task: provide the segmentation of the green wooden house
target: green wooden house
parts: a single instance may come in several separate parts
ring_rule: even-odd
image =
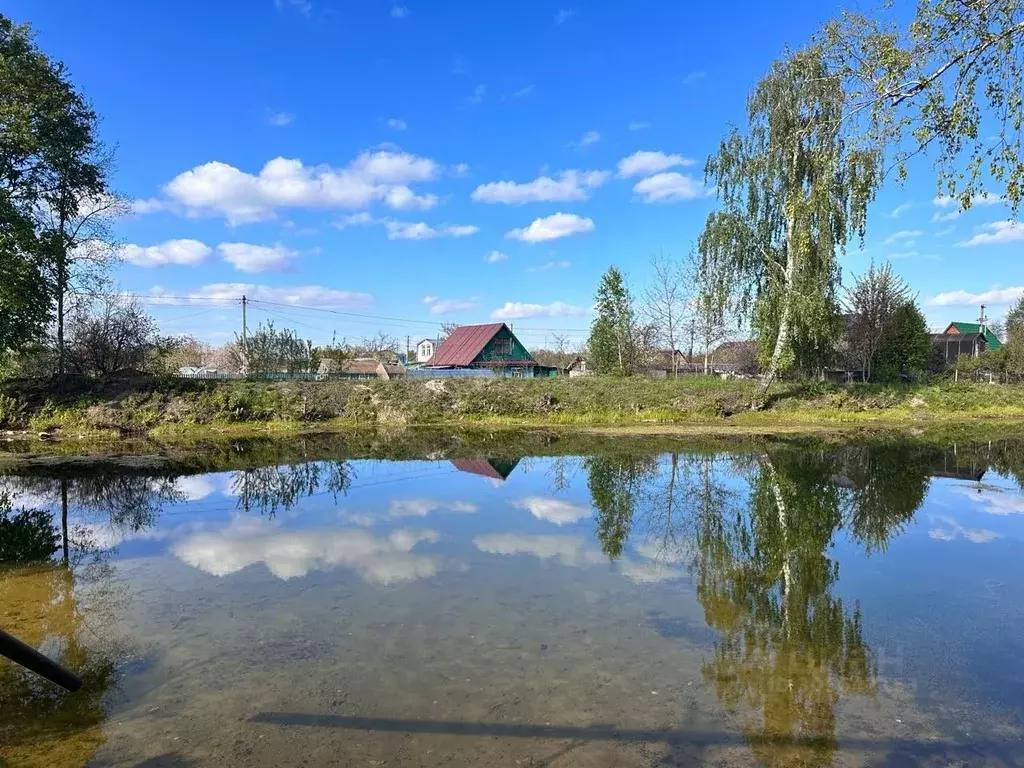
[[[457,327],[434,354],[426,367],[432,369],[460,368],[471,369],[489,369],[499,376],[528,378],[557,375],[557,369],[539,364],[505,323]]]

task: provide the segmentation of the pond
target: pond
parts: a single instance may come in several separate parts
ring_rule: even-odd
[[[387,460],[329,441],[281,444],[233,442],[193,459],[44,462],[3,465],[0,489],[0,626],[79,673],[86,685],[71,695],[0,658],[0,764],[11,766],[244,766],[325,765],[743,766],[1024,766],[1024,440],[936,444],[917,440],[761,440],[703,445],[691,438],[669,444],[609,439],[566,454],[557,441],[524,455],[521,445],[491,441],[486,450],[406,447]]]

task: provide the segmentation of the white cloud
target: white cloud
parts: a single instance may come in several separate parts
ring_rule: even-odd
[[[535,84],[531,84],[521,88],[514,92],[513,96],[516,98],[521,98],[526,96],[530,94],[535,88]]]
[[[125,261],[136,266],[147,267],[153,267],[167,265],[186,265],[190,266],[198,264],[205,260],[212,252],[211,248],[202,242],[191,239],[168,240],[160,245],[146,246],[131,244],[123,246],[120,250],[120,254]]]
[[[555,25],[560,25],[577,14],[577,9],[568,9],[562,8],[558,10],[554,20]]]
[[[538,202],[559,202],[583,200],[588,199],[588,190],[598,188],[607,180],[609,173],[601,171],[589,171],[568,170],[560,172],[557,181],[548,176],[543,176],[526,183],[507,181],[492,182],[478,186],[471,194],[471,199],[476,202],[516,205]]]
[[[704,79],[707,74],[705,71],[692,71],[683,76],[681,81],[685,86]]]
[[[454,225],[444,227],[441,231],[445,236],[460,237],[470,236],[480,231],[479,227],[474,225]]]
[[[633,120],[628,125],[628,129],[631,131],[637,131],[646,129],[650,127],[650,123],[645,121],[639,121]]]
[[[434,315],[441,315],[464,311],[469,311],[477,309],[478,305],[475,301],[469,300],[443,299],[439,299],[430,306],[430,313]]]
[[[940,213],[936,212],[931,219],[931,223],[942,223],[957,220],[961,215],[962,211],[958,210],[956,210],[946,213]]]
[[[903,203],[895,207],[888,215],[891,218],[898,218],[904,213],[912,208],[914,204],[911,202],[906,202],[908,203]]]
[[[540,265],[527,267],[524,272],[531,273],[549,271],[557,269],[562,269],[569,268],[572,264],[568,261],[551,261]]]
[[[573,524],[590,517],[592,513],[588,506],[573,504],[563,500],[543,497],[526,497],[511,502],[512,506],[529,511],[535,518],[558,525]]]
[[[386,220],[384,224],[389,240],[423,240],[441,237],[462,237],[472,235],[479,231],[479,227],[472,225],[458,225],[435,228],[423,222],[404,222],[392,220]]]
[[[599,142],[601,138],[600,133],[593,130],[591,130],[584,133],[581,137],[578,143],[580,147],[586,147],[591,146]]]
[[[587,538],[567,535],[488,534],[474,537],[473,543],[480,551],[492,554],[509,555],[531,555],[539,558],[556,560],[565,566],[599,565],[608,561],[600,551],[590,546]]]
[[[929,299],[927,303],[931,306],[976,306],[983,303],[988,306],[1001,305],[1009,305],[1019,300],[1024,294],[1024,286],[1003,288],[993,287],[991,290],[979,293],[970,293],[964,290],[960,290],[941,293]]]
[[[245,283],[217,283],[206,285],[192,291],[168,290],[158,286],[151,289],[147,294],[157,299],[171,296],[184,298],[167,298],[161,303],[172,304],[186,304],[204,302],[211,300],[238,300],[245,294],[249,300],[272,302],[300,306],[309,306],[350,310],[371,308],[374,297],[364,293],[333,289],[317,285],[295,286],[273,286]]]
[[[390,188],[385,197],[386,204],[397,210],[427,210],[432,208],[438,203],[438,198],[434,194],[416,195],[408,186],[400,185]]]
[[[362,153],[346,167],[340,169],[323,166],[305,166],[300,160],[279,157],[269,161],[256,176],[219,161],[209,162],[178,175],[166,185],[165,192],[172,202],[183,208],[188,215],[216,215],[225,217],[231,225],[272,219],[280,208],[363,208],[376,201],[410,203],[410,194],[405,184],[429,181],[439,176],[440,166],[433,160],[398,151],[378,150]],[[425,205],[426,197],[415,200],[416,205]]]
[[[493,250],[487,255],[486,260],[487,262],[492,264],[501,262],[507,260],[507,255],[497,250]]]
[[[439,297],[431,295],[423,297],[422,302],[426,304],[430,304],[438,300]]]
[[[584,218],[577,215],[560,212],[547,217],[535,219],[528,227],[514,229],[505,234],[507,239],[515,239],[531,243],[541,242],[579,234],[592,232],[595,228],[594,222],[589,218]]]
[[[388,537],[374,536],[370,531],[321,529],[291,531],[279,528],[268,521],[238,517],[230,526],[220,531],[193,534],[175,544],[172,551],[184,562],[215,576],[223,577],[262,562],[275,577],[284,580],[303,577],[313,571],[342,567],[352,569],[367,582],[386,585],[433,577],[439,568],[436,559],[411,552],[419,543],[439,541],[439,535],[433,531],[394,530]]]
[[[135,199],[131,203],[131,210],[134,215],[143,215],[164,210],[166,206],[165,202],[156,198]]]
[[[888,254],[889,258],[898,260],[901,259],[913,258],[919,255],[917,251],[906,251],[904,252],[896,252]],[[909,242],[905,245],[912,245],[912,242]]]
[[[957,488],[957,492],[966,497],[973,503],[982,506],[985,513],[1001,516],[1020,514],[1024,514],[1024,497],[1015,492],[1002,489],[994,489]]]
[[[934,237],[943,237],[947,236],[955,231],[956,227],[954,226],[948,226],[934,233]]]
[[[987,529],[969,529],[963,526],[954,519],[943,515],[931,515],[932,520],[948,527],[945,528],[934,528],[929,530],[929,537],[934,540],[951,541],[962,538],[972,543],[981,544],[989,543],[995,540],[1003,538],[1001,534]]]
[[[360,226],[373,225],[379,223],[369,212],[362,212],[345,216],[334,223],[337,228],[342,229],[353,226]]]
[[[298,256],[298,252],[279,244],[272,246],[255,245],[243,243],[223,243],[218,246],[218,251],[223,259],[231,264],[240,271],[251,273],[260,273],[278,271],[284,268],[292,260]]]
[[[677,154],[669,154],[659,151],[639,151],[619,161],[617,167],[618,177],[625,178],[636,176],[645,176],[658,173],[672,167],[693,165],[694,161]]]
[[[532,303],[512,302],[506,302],[502,307],[495,310],[491,313],[491,318],[498,320],[510,320],[543,317],[576,317],[588,314],[589,309],[561,302],[555,302],[545,305]]]
[[[452,172],[454,176],[460,177],[464,176],[468,174],[470,170],[470,166],[464,162],[460,162],[453,167]]]
[[[677,172],[660,173],[642,180],[633,186],[633,191],[642,197],[645,203],[663,202],[667,203],[694,199],[707,196],[708,191],[699,181],[688,175],[681,174]]]
[[[482,84],[478,84],[474,89],[473,93],[467,100],[470,104],[477,105],[482,102],[486,93],[486,86]]]
[[[387,126],[395,130],[402,131],[407,130],[407,122],[403,119],[395,118],[391,118],[386,121]]]
[[[398,19],[406,18],[410,12],[408,7],[396,5],[392,5],[390,12],[390,16],[393,18]]]
[[[183,496],[188,501],[198,501],[218,492],[218,486],[206,475],[183,476],[175,480],[174,485],[175,491]]]
[[[894,233],[887,238],[883,243],[883,245],[890,245],[902,240],[919,237],[925,233],[919,230],[903,230]]]
[[[269,114],[267,118],[267,124],[276,127],[284,127],[290,125],[295,119],[295,115],[287,112],[275,112]]]
[[[957,247],[970,247],[1018,242],[1024,241],[1024,225],[1012,220],[1006,220],[989,223],[980,227],[984,231],[977,234],[968,240],[957,243]]]
[[[466,514],[479,512],[479,507],[472,503],[456,501],[452,502],[424,499],[409,499],[405,500],[393,500],[389,506],[389,517],[393,518],[410,517],[424,517],[434,512],[443,511]]]

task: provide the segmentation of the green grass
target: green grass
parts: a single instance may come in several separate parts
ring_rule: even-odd
[[[926,424],[932,422],[1024,418],[1024,387],[965,383],[889,386],[828,384],[816,382],[781,382],[774,388],[766,409],[752,413],[747,407],[756,386],[753,381],[691,376],[677,379],[579,378],[575,379],[306,382],[233,382],[166,380],[136,383],[75,381],[59,385],[29,381],[0,383],[0,429],[99,435],[150,434],[174,439],[191,433],[250,434],[254,432],[287,433],[360,427],[397,427],[413,425],[565,427],[691,427],[706,430],[746,427],[769,431],[774,427],[834,427],[880,424]]]

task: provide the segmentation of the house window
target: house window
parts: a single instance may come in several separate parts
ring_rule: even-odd
[[[508,338],[496,338],[493,342],[493,352],[497,355],[512,355],[512,340]]]

